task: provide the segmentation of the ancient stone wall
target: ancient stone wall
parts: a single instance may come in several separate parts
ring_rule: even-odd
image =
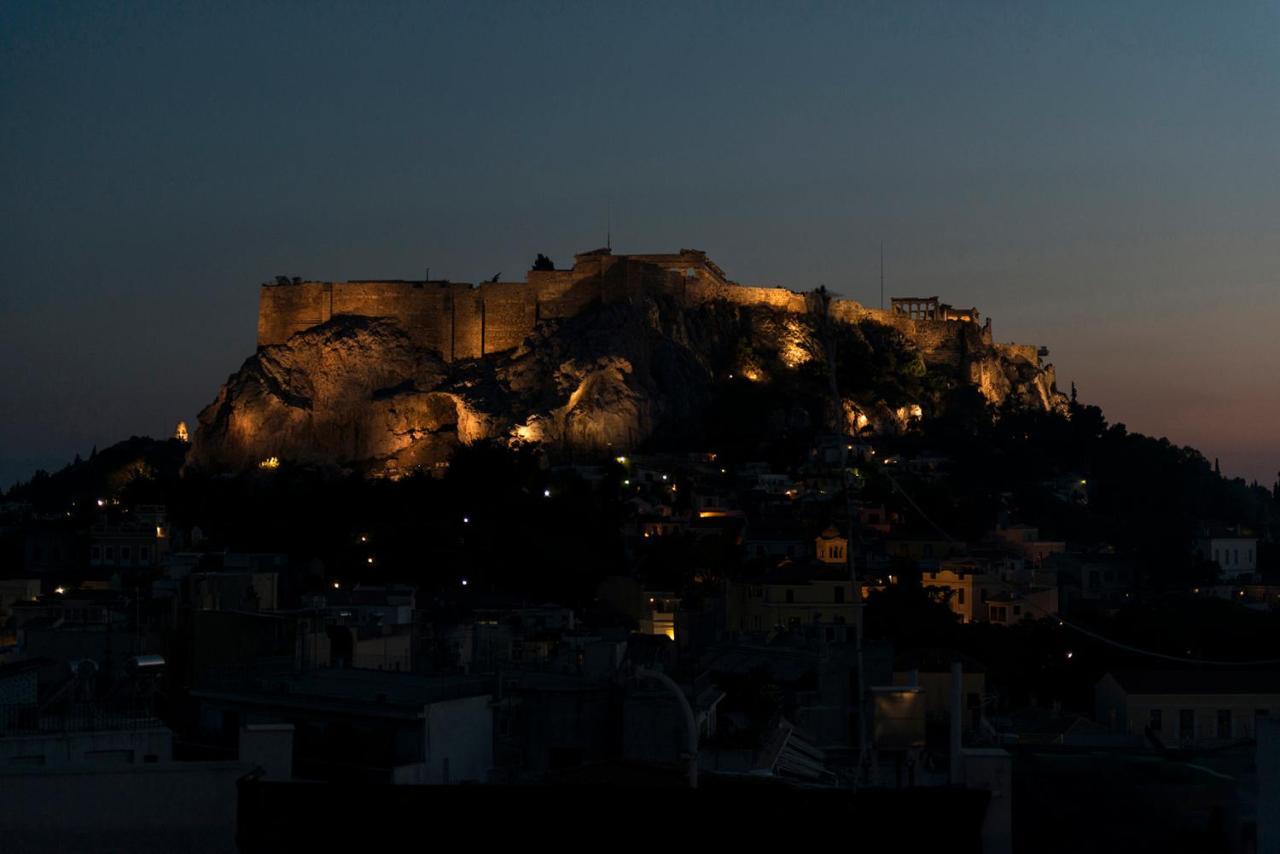
[[[535,289],[523,284],[492,283],[480,286],[478,299],[482,309],[483,353],[490,353],[511,349],[519,346],[538,321],[538,298]]]
[[[484,304],[477,289],[466,287],[451,287],[451,311],[449,318],[451,325],[451,346],[445,355],[449,361],[475,358],[484,354]]]
[[[714,281],[709,279],[695,278],[685,283],[684,296],[688,303],[694,305],[720,300],[743,306],[761,306],[794,313],[802,313],[807,311],[807,297],[803,294],[794,292],[784,288],[774,288],[745,286]]]
[[[299,332],[325,322],[330,318],[330,294],[331,286],[327,283],[310,282],[296,285],[263,285],[260,291],[260,299],[258,325],[258,345],[281,343]]]
[[[745,286],[732,281],[699,250],[657,255],[615,255],[603,249],[578,255],[571,270],[530,271],[525,282],[491,282],[476,287],[467,283],[394,281],[313,282],[262,285],[258,325],[258,346],[279,345],[295,334],[342,315],[393,318],[417,345],[437,351],[445,361],[469,359],[518,347],[539,321],[573,316],[595,303],[630,299],[645,293],[665,293],[690,306],[719,301],[745,306],[760,306],[797,314],[811,310],[812,295],[781,288]],[[942,319],[923,319],[898,311],[867,308],[855,301],[838,299],[829,304],[832,317],[851,324],[869,319],[897,328],[921,349],[928,363],[959,365],[976,346],[991,346],[990,325]],[[1035,346],[1000,345],[1008,358],[1038,364]]]

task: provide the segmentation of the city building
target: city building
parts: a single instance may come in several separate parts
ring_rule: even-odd
[[[1195,541],[1195,551],[1203,559],[1216,564],[1225,581],[1248,580],[1258,571],[1257,553],[1258,538],[1238,527],[1206,529]]]
[[[1114,672],[1105,675],[1095,686],[1096,720],[1113,731],[1140,737],[1145,735],[1164,745],[1210,746],[1254,737],[1258,719],[1280,710],[1280,671],[1248,671],[1219,669],[1205,670]]]
[[[200,728],[211,737],[238,732],[241,726],[251,724],[292,724],[295,732],[294,777],[389,783],[443,784],[487,781],[494,766],[493,680],[486,677],[434,677],[384,671],[322,668],[299,673],[285,673],[198,688],[190,693],[199,708]]]

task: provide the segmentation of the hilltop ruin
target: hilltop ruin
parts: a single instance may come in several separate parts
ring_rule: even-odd
[[[260,287],[257,351],[201,414],[191,456],[192,464],[241,469],[271,459],[329,463],[392,474],[441,462],[457,444],[488,438],[544,443],[569,448],[633,448],[672,424],[694,423],[717,386],[736,377],[760,383],[827,362],[828,319],[868,348],[868,335],[910,354],[918,368],[946,384],[971,384],[995,405],[1007,402],[1053,410],[1064,405],[1042,347],[993,343],[991,321],[974,308],[955,309],[933,297],[898,297],[886,311],[826,294],[738,284],[701,251],[624,255],[601,249],[578,254],[571,269],[532,269],[524,282],[467,283],[399,280],[330,282],[283,279]],[[890,407],[863,388],[840,389],[853,432],[871,423],[892,427],[895,412],[929,412],[930,400],[896,401]]]

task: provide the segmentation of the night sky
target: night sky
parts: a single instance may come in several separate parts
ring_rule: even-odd
[[[258,284],[279,274],[318,278],[393,277],[520,278],[538,251],[567,267],[573,253],[603,245],[610,209],[615,252],[701,249],[743,283],[830,288],[868,304],[878,304],[878,244],[884,242],[889,294],[930,295],[992,315],[996,339],[1048,345],[1064,391],[1075,379],[1081,396],[1130,428],[1198,447],[1227,473],[1273,483],[1280,453],[1280,3],[1059,3],[625,4],[58,3],[5,1],[0,16],[0,487],[134,434],[169,435],[179,418],[191,422],[254,347]]]

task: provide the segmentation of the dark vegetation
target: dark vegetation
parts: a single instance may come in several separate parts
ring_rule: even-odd
[[[369,479],[332,470],[283,464],[274,471],[256,470],[237,475],[180,474],[185,444],[134,438],[52,475],[42,473],[9,491],[8,500],[29,502],[36,513],[88,517],[97,511],[96,501],[104,496],[118,499],[121,507],[142,503],[165,503],[175,530],[198,526],[208,548],[248,552],[286,552],[298,575],[298,591],[317,590],[333,580],[379,582],[412,580],[428,591],[454,591],[465,577],[472,592],[496,591],[576,604],[587,602],[597,578],[616,571],[621,560],[620,469],[612,471],[600,494],[577,478],[557,479],[554,486],[536,450],[482,443],[459,449],[443,479],[420,475],[396,481]]]

